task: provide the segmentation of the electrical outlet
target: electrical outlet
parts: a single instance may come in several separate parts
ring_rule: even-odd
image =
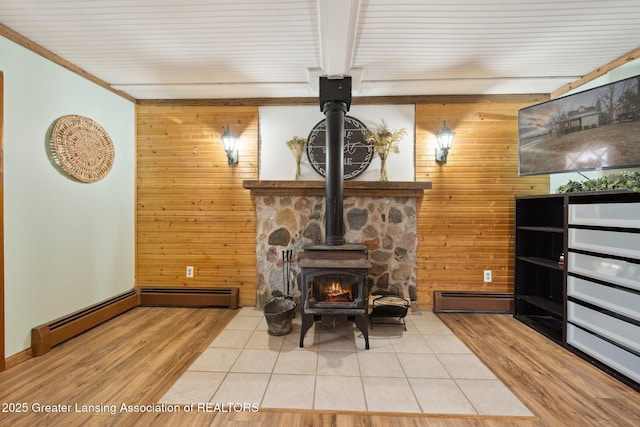
[[[193,278],[194,276],[194,267],[192,266],[187,266],[186,269],[186,277],[189,278]]]
[[[484,273],[484,282],[492,282],[492,271],[490,270],[485,270]]]

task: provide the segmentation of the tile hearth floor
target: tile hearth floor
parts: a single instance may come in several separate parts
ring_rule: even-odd
[[[244,307],[161,399],[161,403],[174,404],[206,403],[257,403],[262,408],[351,411],[364,412],[523,416],[534,416],[523,403],[430,311],[406,316],[407,332],[399,325],[374,324],[369,330],[370,350],[365,350],[361,332],[351,323],[333,325],[316,322],[305,336],[305,348],[299,348],[300,316],[296,312],[292,332],[284,336],[272,336],[267,333],[268,328],[263,312],[252,307]]]

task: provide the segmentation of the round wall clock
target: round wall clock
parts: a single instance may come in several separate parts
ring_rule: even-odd
[[[51,153],[54,161],[66,174],[79,181],[87,183],[95,182],[105,177],[112,168],[114,160],[114,147],[111,139],[105,130],[97,123],[90,118],[77,115],[67,115],[58,119],[53,127],[51,135]]]
[[[344,131],[344,179],[352,179],[364,172],[370,164],[374,153],[374,148],[365,140],[365,136],[368,131],[366,125],[356,118],[349,116],[345,116]],[[326,150],[325,146],[326,128],[326,119],[323,120],[316,124],[309,134],[307,146],[307,156],[310,163],[314,170],[322,176],[326,176]]]

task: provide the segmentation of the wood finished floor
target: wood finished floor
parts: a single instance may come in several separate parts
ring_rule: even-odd
[[[590,426],[635,427],[640,425],[640,394],[543,337],[508,315],[482,314],[445,314],[439,316],[454,332],[535,414],[535,418],[484,417],[478,416],[393,416],[311,411],[269,411],[229,413],[126,413],[119,410],[121,404],[138,405],[155,404],[213,339],[235,315],[236,311],[225,309],[200,309],[141,307],[128,312],[52,349],[51,353],[27,361],[0,374],[0,401],[6,411],[10,404],[27,403],[28,413],[0,412],[0,425],[24,426],[43,425],[51,426],[68,425],[111,426],[127,425],[254,426],[495,426],[529,427],[534,426]],[[76,404],[114,404],[118,406],[117,414],[33,412],[34,404],[51,405],[72,405]]]

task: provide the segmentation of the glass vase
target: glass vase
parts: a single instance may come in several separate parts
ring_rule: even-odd
[[[380,176],[379,180],[382,181],[388,181],[387,165],[386,158],[381,158],[380,172]]]
[[[295,179],[295,180],[299,180],[300,179],[301,171],[301,165],[299,161],[297,163],[296,161]]]

